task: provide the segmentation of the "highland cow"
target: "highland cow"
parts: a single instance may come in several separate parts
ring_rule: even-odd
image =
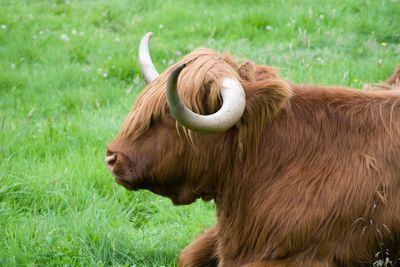
[[[175,205],[190,204],[199,198],[216,201],[217,223],[202,234],[182,252],[179,258],[179,266],[244,266],[299,267],[370,266],[372,262],[386,266],[395,265],[400,251],[400,90],[361,91],[338,87],[309,86],[292,84],[280,78],[274,68],[256,65],[249,61],[239,65],[229,56],[206,49],[195,50],[161,74],[154,68],[148,50],[149,33],[142,39],[139,54],[141,68],[148,85],[136,101],[120,132],[107,148],[106,163],[118,183],[130,190],[146,189],[171,199]],[[398,81],[399,70],[387,81],[392,85]]]

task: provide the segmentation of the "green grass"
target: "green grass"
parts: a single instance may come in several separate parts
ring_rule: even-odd
[[[323,4],[316,0],[264,1],[157,1],[153,0],[77,1],[1,0],[0,5],[0,266],[28,265],[63,266],[174,266],[178,254],[196,235],[215,221],[214,206],[199,201],[188,207],[174,207],[170,201],[147,192],[131,193],[116,185],[103,164],[105,146],[112,139],[144,84],[138,72],[136,53],[139,40],[146,31],[155,32],[151,45],[153,58],[159,70],[163,70],[172,62],[197,47],[207,47],[234,55],[239,59],[251,59],[257,63],[278,66],[283,77],[298,83],[332,84],[356,87],[386,79],[400,60],[400,0],[340,1],[327,1]]]

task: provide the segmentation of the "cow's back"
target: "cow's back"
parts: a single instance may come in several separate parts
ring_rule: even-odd
[[[238,185],[244,193],[238,196],[244,204],[231,208],[242,209],[238,214],[244,219],[242,223],[231,223],[232,227],[243,227],[230,232],[240,231],[241,235],[230,237],[237,239],[236,243],[253,248],[252,253],[254,258],[262,254],[264,259],[287,258],[293,255],[306,259],[329,257],[339,264],[345,262],[354,261],[351,266],[363,262],[374,261],[374,255],[395,257],[400,251],[400,160],[400,93],[356,92],[338,88],[323,89],[303,87],[295,89],[295,95],[287,102],[278,115],[266,128],[260,147],[259,163],[249,162]],[[231,254],[241,255],[240,248],[231,247]]]

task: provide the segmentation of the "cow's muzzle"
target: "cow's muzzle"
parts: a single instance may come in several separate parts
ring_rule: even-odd
[[[120,152],[115,152],[107,148],[105,159],[105,163],[108,169],[115,179],[118,184],[123,185],[126,189],[132,190],[135,188],[136,184],[140,182],[140,179],[133,179],[133,177],[137,177],[131,171],[132,165],[128,158],[124,154]]]

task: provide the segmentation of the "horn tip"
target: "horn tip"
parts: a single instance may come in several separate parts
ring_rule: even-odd
[[[141,42],[146,41],[148,42],[152,37],[153,36],[153,32],[148,32],[144,34],[141,40]]]

